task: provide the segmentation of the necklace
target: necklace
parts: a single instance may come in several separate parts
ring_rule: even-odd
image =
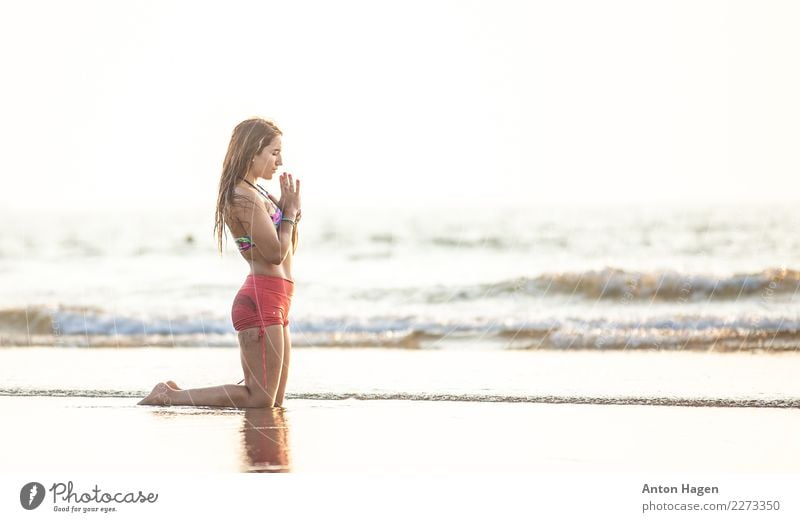
[[[254,188],[258,190],[261,194],[269,199],[269,195],[267,191],[258,185],[255,185],[251,183],[246,179],[242,180]]]

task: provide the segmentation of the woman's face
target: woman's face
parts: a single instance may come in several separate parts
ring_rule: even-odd
[[[272,179],[273,175],[276,171],[278,167],[282,165],[281,146],[281,135],[276,135],[268,145],[262,149],[261,153],[255,156],[251,170],[256,177],[268,180]]]

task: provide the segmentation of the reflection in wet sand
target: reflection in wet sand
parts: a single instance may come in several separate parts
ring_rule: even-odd
[[[267,472],[291,472],[289,447],[288,426],[284,408],[246,408],[243,418],[242,429],[244,446],[243,457],[245,471],[262,473]]]

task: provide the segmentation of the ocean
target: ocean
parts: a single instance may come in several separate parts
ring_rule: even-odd
[[[397,347],[426,350],[610,350],[795,351],[800,345],[800,234],[800,213],[793,205],[540,205],[508,206],[473,204],[456,207],[353,207],[305,208],[293,270],[296,289],[290,316],[294,347]],[[249,270],[229,237],[221,257],[212,238],[213,208],[198,210],[145,210],[141,211],[2,213],[5,223],[14,223],[0,237],[0,347],[237,347],[237,340],[230,318],[231,301]]]
[[[243,375],[229,308],[249,269],[230,240],[221,257],[212,238],[212,210],[8,215],[4,222],[16,224],[0,237],[0,413],[21,423],[0,448],[0,457],[9,471],[210,471],[275,472],[298,471],[574,471],[597,470],[758,472],[795,471],[800,465],[795,448],[800,429],[798,268],[800,264],[797,212],[790,206],[749,207],[529,206],[514,208],[304,208],[293,272],[296,288],[290,315],[293,349],[284,409],[136,406],[156,383],[171,379],[184,389],[237,383]]]

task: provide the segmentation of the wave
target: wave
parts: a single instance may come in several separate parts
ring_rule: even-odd
[[[483,346],[502,349],[651,349],[724,351],[739,350],[800,350],[800,316],[787,310],[777,316],[669,315],[630,319],[555,317],[547,319],[521,320],[464,317],[453,321],[433,321],[424,316],[315,318],[309,317],[295,319],[292,324],[294,347],[384,347],[417,349]],[[49,309],[42,306],[0,311],[0,346],[115,347],[237,347],[239,341],[228,319],[196,317],[184,318],[165,317],[143,318],[113,315],[97,308]]]
[[[800,286],[800,271],[784,268],[768,268],[758,272],[733,274],[725,276],[685,273],[670,270],[666,271],[640,272],[611,267],[600,270],[573,272],[545,273],[534,277],[523,277],[459,289],[444,289],[430,295],[431,301],[440,301],[465,299],[470,300],[510,294],[537,297],[565,295],[594,300],[615,300],[622,301],[653,300],[679,302],[736,300],[757,297],[766,301],[778,295],[796,295]]]
[[[633,302],[670,302],[675,304],[698,302],[721,302],[756,298],[768,304],[772,298],[797,295],[800,291],[800,271],[788,269],[784,267],[770,268],[755,272],[721,275],[677,272],[673,270],[653,271],[634,271],[611,267],[607,267],[600,270],[543,273],[535,276],[514,278],[472,285],[440,286],[422,288],[368,289],[353,294],[354,298],[371,301],[380,301],[390,297],[406,301],[415,300],[431,304],[494,299],[527,297],[532,298],[567,297],[576,301],[589,301],[606,300],[620,303]]]
[[[194,316],[190,317],[135,317],[111,314],[99,307],[83,306],[61,306],[57,308],[42,306],[29,307],[0,310],[0,331],[33,335],[144,335],[177,335],[198,333],[219,334],[231,331],[230,320]]]
[[[433,393],[345,393],[325,392],[327,393],[287,393],[287,399],[313,400],[348,400],[423,401],[493,402],[516,403],[577,404],[709,407],[766,408],[800,408],[800,398],[733,398],[693,397],[603,396],[524,395],[514,395],[455,393],[445,394]],[[140,398],[146,396],[149,391],[134,391],[83,389],[44,389],[0,388],[0,396],[23,397],[109,398]]]

